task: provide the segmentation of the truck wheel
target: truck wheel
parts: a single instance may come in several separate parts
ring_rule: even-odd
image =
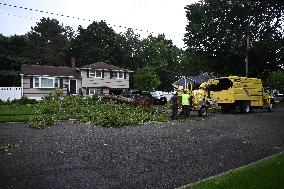
[[[202,106],[198,111],[199,116],[204,117],[208,115],[208,110],[206,106]]]
[[[230,110],[228,106],[226,105],[222,105],[221,108],[221,113],[229,113]]]
[[[241,112],[244,113],[249,113],[250,111],[250,104],[248,102],[244,102],[241,106],[243,106],[241,108]]]
[[[274,110],[274,102],[271,102],[268,109],[269,112],[273,112]]]

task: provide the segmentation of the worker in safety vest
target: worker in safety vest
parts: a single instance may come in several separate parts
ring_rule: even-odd
[[[190,106],[190,96],[188,92],[188,90],[184,90],[182,96],[181,94],[182,100],[181,98],[182,102],[182,113],[184,117],[189,117],[190,113],[190,108],[189,110]]]
[[[177,118],[178,110],[179,106],[178,105],[178,101],[177,92],[174,92],[172,97],[171,98],[171,111],[172,109],[171,115],[171,119],[173,120]]]

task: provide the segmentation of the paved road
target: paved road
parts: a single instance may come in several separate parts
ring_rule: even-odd
[[[249,114],[224,114],[214,113],[205,119],[192,115],[188,120],[163,123],[152,123],[140,126],[130,126],[119,128],[105,128],[88,125],[80,125],[73,123],[60,123],[50,128],[37,130],[29,128],[22,124],[0,124],[0,143],[13,143],[17,145],[8,153],[0,153],[0,188],[113,188],[173,188],[217,174],[232,168],[239,167],[284,150],[284,109],[280,108],[271,113],[265,111]]]

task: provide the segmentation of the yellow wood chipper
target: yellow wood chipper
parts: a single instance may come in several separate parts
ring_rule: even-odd
[[[230,77],[225,77],[210,79],[208,81],[201,84],[198,90],[194,90],[188,89],[191,96],[191,110],[198,111],[199,116],[206,116],[208,108],[216,108],[220,107],[222,113],[226,113],[238,109],[243,113],[247,113],[255,109],[260,109],[258,108],[266,109],[269,111],[273,111],[274,107],[274,100],[270,94],[264,91],[261,80],[256,78],[252,78],[233,76],[228,76]],[[177,92],[182,93],[181,88]],[[191,84],[187,86],[191,88]]]
[[[274,101],[272,97],[269,93],[265,92],[262,83],[261,79],[233,76],[228,77],[224,77],[213,79],[209,79],[204,85],[203,83],[203,87],[207,92],[208,98],[211,102],[211,104],[217,103],[223,113],[229,112],[237,108],[243,113],[247,113],[255,109],[260,109],[258,108],[266,109],[273,112],[274,105]]]

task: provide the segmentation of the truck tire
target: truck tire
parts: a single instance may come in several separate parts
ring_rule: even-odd
[[[229,113],[230,112],[230,108],[226,105],[222,105],[221,108],[221,113]]]
[[[198,111],[199,116],[204,117],[206,117],[208,114],[208,108],[205,106],[201,106],[201,107]]]
[[[240,111],[241,109],[241,113],[247,113],[251,112],[250,103],[248,102],[244,102],[241,104]]]
[[[273,112],[274,110],[274,103],[275,102],[271,101],[268,109],[266,109],[270,112]]]

